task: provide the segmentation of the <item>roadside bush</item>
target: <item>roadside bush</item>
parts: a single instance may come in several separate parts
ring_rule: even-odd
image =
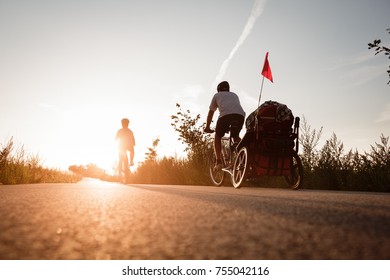
[[[382,134],[380,137],[380,143],[375,143],[375,146],[371,146],[371,150],[370,153],[366,153],[362,158],[363,174],[367,176],[367,186],[371,188],[379,191],[383,191],[390,192],[390,154],[389,137],[386,137]]]
[[[349,150],[345,152],[343,143],[337,137],[335,133],[327,140],[322,148],[318,151],[317,147],[321,134],[322,128],[318,131],[312,129],[307,124],[304,118],[301,133],[300,143],[302,147],[300,155],[304,169],[304,183],[303,188],[340,190],[363,191],[371,191],[390,192],[390,156],[389,137],[385,137],[382,133],[380,137],[380,142],[371,147],[371,151],[360,154],[356,151]]]
[[[169,157],[163,157],[163,158],[150,161],[146,161],[140,164],[140,165],[137,169],[137,171],[130,176],[130,183],[149,184],[185,184],[186,180],[185,181],[186,165],[186,160]]]
[[[157,147],[160,139],[158,138],[152,142],[152,146],[145,155],[146,157],[145,161],[140,164],[135,172],[130,175],[129,183],[158,184],[173,184],[196,185],[201,185],[208,184],[209,180],[206,172],[204,172],[204,168],[200,168],[197,164],[199,157],[195,156],[190,159],[186,158],[182,158],[168,157],[158,158]]]
[[[80,181],[82,177],[68,172],[65,172],[54,169],[44,168],[40,163],[40,158],[36,155],[26,155],[23,145],[15,150],[13,139],[12,137],[5,146],[1,146],[0,153],[0,184],[10,184],[8,185],[19,184],[42,183],[56,183],[75,182]]]
[[[203,133],[205,123],[199,124],[200,118],[200,114],[193,116],[189,110],[184,111],[179,104],[175,104],[179,111],[176,114],[171,116],[172,121],[174,121],[170,124],[174,127],[175,131],[179,133],[179,141],[186,145],[185,152],[187,152],[187,158],[190,164],[196,169],[202,170],[206,171],[208,167],[208,162],[207,162],[209,154],[212,150],[212,135]]]

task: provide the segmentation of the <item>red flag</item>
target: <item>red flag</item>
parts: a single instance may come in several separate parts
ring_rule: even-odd
[[[262,75],[266,78],[270,80],[272,83],[273,81],[272,73],[268,60],[268,53],[267,51],[265,58],[264,65],[262,71]]]

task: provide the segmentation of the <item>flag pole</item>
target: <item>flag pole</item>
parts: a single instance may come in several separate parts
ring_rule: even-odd
[[[268,53],[267,51],[265,58],[263,68],[261,73],[263,77],[261,87],[259,99],[258,107],[260,106],[260,102],[263,88],[264,79],[265,77],[271,81],[272,83],[273,81],[273,79],[271,69],[269,65],[268,58]]]
[[[258,108],[260,106],[260,102],[262,94],[263,85],[264,81],[264,77],[263,75],[261,86],[259,98],[258,103]]]

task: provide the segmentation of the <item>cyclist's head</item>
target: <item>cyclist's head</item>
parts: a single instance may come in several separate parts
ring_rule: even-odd
[[[129,119],[125,118],[121,120],[122,126],[124,128],[128,127],[129,123]]]
[[[222,81],[224,82],[219,83],[217,87],[217,91],[219,92],[224,91],[229,91],[230,89],[229,83],[226,81]]]

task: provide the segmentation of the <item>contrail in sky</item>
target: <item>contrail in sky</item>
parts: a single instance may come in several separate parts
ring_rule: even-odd
[[[228,67],[230,61],[233,57],[237,51],[244,42],[250,33],[257,19],[262,13],[264,10],[266,0],[255,0],[254,4],[252,8],[251,13],[243,30],[243,31],[240,36],[234,47],[231,51],[229,55],[222,64],[220,68],[219,72],[215,79],[213,86],[214,89],[217,84],[221,80],[225,73]]]

